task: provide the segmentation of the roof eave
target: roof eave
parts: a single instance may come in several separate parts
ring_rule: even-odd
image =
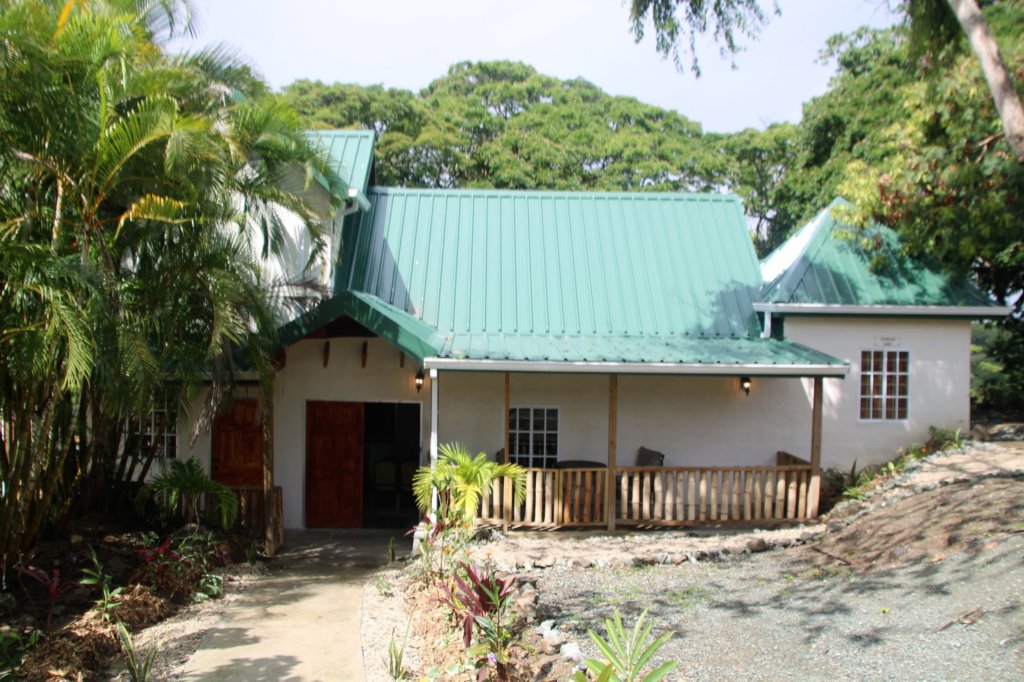
[[[808,377],[831,377],[842,378],[848,375],[850,369],[849,365],[809,364],[685,363],[665,363],[578,361],[531,361],[426,357],[422,365],[428,369],[468,371],[547,373],[622,374],[714,376]]]
[[[777,303],[757,302],[753,304],[755,311],[777,314],[804,315],[865,316],[894,316],[984,319],[1004,317],[1012,313],[1013,308],[1009,306],[955,306],[921,305],[910,306],[902,305],[860,305],[805,303]]]

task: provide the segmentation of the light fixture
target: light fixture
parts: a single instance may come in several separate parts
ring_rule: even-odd
[[[749,396],[751,388],[751,380],[749,376],[740,376],[740,386],[743,391]]]
[[[418,394],[422,389],[424,384],[425,376],[422,368],[416,372],[414,383]]]

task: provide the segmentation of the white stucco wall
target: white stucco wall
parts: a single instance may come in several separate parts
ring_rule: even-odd
[[[301,282],[313,282],[320,287],[321,292],[329,292],[333,284],[340,243],[341,218],[336,216],[330,205],[330,197],[320,184],[314,183],[305,188],[305,175],[294,169],[288,169],[282,189],[303,196],[313,210],[323,217],[319,222],[323,234],[324,246],[319,256],[310,261],[314,246],[313,239],[297,214],[280,207],[276,209],[277,217],[281,224],[282,232],[278,255],[271,254],[261,264],[264,276],[272,283]],[[317,294],[306,287],[295,287],[291,290],[281,293],[305,299]],[[263,236],[254,230],[252,236],[253,247],[259,252],[263,249]],[[290,319],[295,316],[295,311],[286,307],[280,312],[284,319]]]
[[[632,465],[641,446],[666,453],[666,465],[685,466],[689,465],[774,464],[776,452],[781,449],[809,458],[811,418],[810,395],[800,379],[753,379],[750,397],[740,389],[738,377],[646,376],[620,376],[618,380],[617,460],[620,465]],[[559,408],[559,460],[608,461],[609,378],[604,375],[528,374],[511,377],[510,405]],[[465,443],[471,450],[492,454],[501,448],[504,436],[504,379],[502,374],[447,372],[439,377],[439,430],[442,442],[452,440]]]
[[[407,357],[404,368],[400,367],[400,352],[381,339],[336,338],[303,340],[286,349],[286,364],[274,382],[274,432],[275,484],[282,487],[285,528],[304,528],[306,401],[314,400],[359,402],[420,403],[420,440],[424,459],[429,439],[429,378],[420,394],[415,389],[414,378],[419,365]],[[186,438],[192,424],[179,424],[179,457],[197,456],[209,472],[211,441],[209,432],[198,439],[190,449]],[[362,344],[368,341],[367,366],[362,368]],[[323,364],[324,345],[330,341],[330,352],[327,367]]]
[[[933,320],[893,320],[789,318],[786,322],[787,337],[851,362],[852,370],[847,379],[824,379],[822,466],[847,470],[855,459],[860,466],[888,459],[899,446],[927,439],[929,425],[967,429],[969,418],[969,322]],[[641,445],[666,453],[666,465],[773,465],[778,449],[809,458],[811,423],[811,379],[753,378],[749,397],[740,389],[738,377],[620,376],[618,380],[618,463],[632,465]],[[368,339],[367,368],[361,367],[363,338],[330,339],[329,365],[323,367],[324,338],[301,341],[287,349],[287,362],[275,381],[274,406],[275,482],[283,488],[285,527],[300,528],[304,526],[305,454],[305,406],[307,400],[420,403],[421,458],[426,461],[430,430],[430,379],[418,394],[413,383],[417,365],[407,357],[404,368],[399,366],[399,352],[382,339]],[[559,408],[559,459],[607,461],[609,380],[606,375],[524,374],[511,376],[510,405]],[[493,454],[504,446],[504,375],[500,373],[442,372],[438,380],[439,442],[462,442],[472,451]],[[859,366],[861,350],[872,349],[881,335],[911,353],[909,419],[895,422],[866,422],[859,420]],[[210,436],[204,433],[190,449],[187,444],[190,423],[179,425],[179,457],[197,456],[209,468]]]
[[[890,459],[898,447],[927,440],[929,426],[969,430],[970,412],[970,321],[962,320],[822,317],[790,317],[785,320],[785,337],[850,362],[852,370],[846,380],[833,383],[826,391],[822,466],[848,470],[855,460],[860,467]],[[859,415],[859,392],[861,351],[883,349],[908,350],[910,365],[908,419],[897,421],[863,421]]]

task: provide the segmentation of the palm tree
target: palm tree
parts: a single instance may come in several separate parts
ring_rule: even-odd
[[[282,190],[287,171],[325,179],[334,207],[344,194],[342,182],[305,137],[296,115],[284,108],[247,67],[221,47],[170,57],[160,51],[162,40],[190,27],[188,3],[175,0],[97,0],[93,1],[13,0],[0,13],[0,79],[0,279],[0,476],[6,493],[0,499],[0,554],[11,558],[30,543],[47,516],[110,497],[149,470],[148,458],[125,450],[125,430],[132,417],[147,414],[158,397],[186,407],[205,379],[227,388],[240,363],[269,383],[271,336],[279,321],[261,265],[281,242],[280,211],[294,213],[316,240],[322,220],[302,193]],[[213,411],[228,392],[217,390],[208,408]]]
[[[483,492],[489,490],[495,478],[508,477],[512,479],[514,503],[518,505],[525,501],[526,485],[526,471],[518,465],[491,461],[483,451],[472,457],[465,445],[452,443],[439,446],[437,462],[434,467],[421,467],[414,476],[413,489],[417,505],[422,512],[427,513],[431,508],[434,489],[438,491],[438,518],[452,520],[464,526],[471,525],[479,508]]]

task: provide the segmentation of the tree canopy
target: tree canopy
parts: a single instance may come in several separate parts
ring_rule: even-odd
[[[56,523],[88,505],[102,505],[125,493],[126,484],[146,476],[156,448],[135,425],[157,405],[186,408],[202,382],[211,377],[215,387],[229,381],[243,354],[246,367],[269,377],[269,333],[275,329],[274,282],[267,281],[259,264],[279,245],[280,211],[291,211],[316,236],[320,218],[301,195],[281,190],[284,174],[298,168],[326,179],[334,195],[342,194],[341,180],[309,144],[297,117],[222,48],[168,57],[159,49],[163,39],[188,27],[187,5],[175,2],[18,0],[6,3],[0,15],[0,222],[0,427],[0,550],[5,562],[14,560],[46,523]]]
[[[299,81],[284,88],[285,99],[314,127],[358,127],[378,131],[377,180],[381,184],[432,187],[542,188],[572,190],[704,190],[718,185],[727,165],[718,150],[705,145],[700,126],[680,114],[639,102],[634,98],[610,96],[583,79],[563,81],[540,74],[534,68],[515,62],[464,63],[453,65],[447,75],[432,82],[420,93],[354,85]]]

